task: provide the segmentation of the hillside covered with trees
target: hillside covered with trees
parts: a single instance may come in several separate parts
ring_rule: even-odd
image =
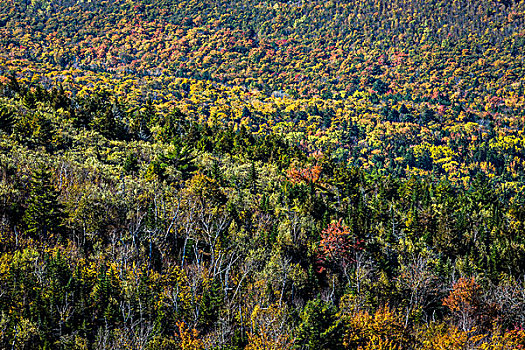
[[[419,0],[293,1],[126,0],[102,1],[0,0],[0,349],[519,349],[525,346],[525,107],[524,85],[525,1],[423,1]]]

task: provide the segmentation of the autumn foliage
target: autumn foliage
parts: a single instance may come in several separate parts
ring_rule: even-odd
[[[525,112],[525,2],[521,0],[391,0],[314,1],[197,0],[0,0],[0,349],[393,349],[523,349],[525,342]]]
[[[314,165],[316,166],[305,168],[299,168],[291,167],[287,172],[287,176],[289,180],[294,183],[317,184],[320,180],[320,176],[322,171],[322,167],[318,165]]]
[[[322,265],[331,264],[341,264],[344,268],[355,262],[355,252],[363,249],[362,245],[363,241],[358,239],[351,233],[350,228],[342,223],[342,219],[339,220],[328,225],[328,227],[321,232],[321,239],[319,243],[319,254],[318,258],[321,265],[321,270],[323,269]]]

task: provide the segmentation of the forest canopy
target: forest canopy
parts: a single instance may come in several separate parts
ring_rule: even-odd
[[[238,0],[225,2],[184,0],[48,1],[0,0],[0,348],[25,349],[516,349],[525,347],[525,134],[524,83],[525,5],[524,1],[392,1],[376,0],[291,2]]]

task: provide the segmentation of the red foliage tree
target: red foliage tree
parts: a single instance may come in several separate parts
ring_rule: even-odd
[[[339,220],[328,225],[328,227],[321,232],[321,240],[319,244],[318,251],[319,272],[323,271],[325,266],[331,264],[340,267],[345,271],[356,261],[355,257],[355,253],[363,249],[362,245],[363,241],[355,238],[348,227],[342,223],[342,219]]]

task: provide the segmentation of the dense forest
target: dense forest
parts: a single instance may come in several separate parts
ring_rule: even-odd
[[[0,349],[212,349],[247,350],[310,349],[525,349],[525,2],[477,0],[428,1],[416,0],[277,1],[143,0],[0,0]]]

